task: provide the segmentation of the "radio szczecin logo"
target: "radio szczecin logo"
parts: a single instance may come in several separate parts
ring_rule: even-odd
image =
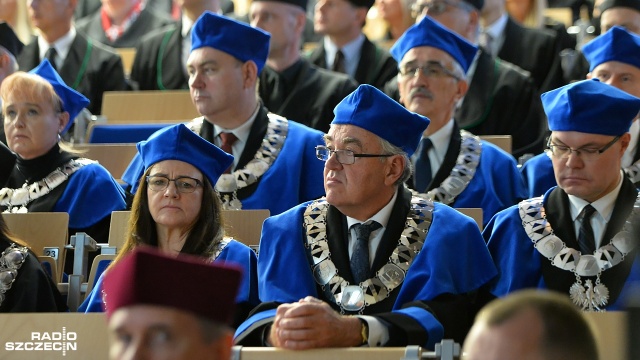
[[[14,341],[5,343],[5,351],[61,351],[63,356],[66,356],[67,351],[77,351],[77,332],[66,332],[66,327],[62,327],[62,332],[31,332],[31,336],[30,341]]]

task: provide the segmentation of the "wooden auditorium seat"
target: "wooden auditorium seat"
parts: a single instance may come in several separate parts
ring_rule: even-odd
[[[171,91],[118,91],[116,92],[108,91],[104,93],[101,113],[106,119],[107,123],[124,123],[147,122],[156,123],[165,122],[176,123],[190,120],[200,116],[192,102],[188,90],[173,90]]]
[[[128,77],[131,73],[132,68],[134,61],[136,53],[136,48],[116,48],[115,50],[120,56],[122,60],[125,75]]]
[[[481,231],[483,230],[483,209],[481,208],[456,208],[455,210],[459,211],[459,212],[472,218],[476,223]]]
[[[126,144],[82,144],[74,145],[72,149],[80,151],[80,156],[86,158],[98,161],[101,165],[107,169],[116,180],[120,179],[132,159],[137,152],[136,144],[130,143]]]
[[[512,139],[511,135],[482,135],[478,137],[483,140],[487,141],[497,146],[506,152],[512,154]]]

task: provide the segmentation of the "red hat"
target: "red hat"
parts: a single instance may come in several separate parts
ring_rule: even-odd
[[[189,312],[198,317],[229,325],[232,321],[235,307],[235,302],[242,274],[238,268],[226,265],[213,264],[202,258],[189,255],[180,255],[176,257],[168,257],[155,248],[140,246],[116,263],[105,275],[103,288],[104,292],[105,308],[108,318],[119,308],[145,304],[169,307]]]

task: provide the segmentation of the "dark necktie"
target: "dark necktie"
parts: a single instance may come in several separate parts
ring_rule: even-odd
[[[345,58],[343,52],[340,50],[338,50],[335,56],[335,57],[332,68],[333,71],[341,73],[346,73],[345,62]]]
[[[432,141],[428,138],[422,138],[419,147],[418,154],[415,161],[414,180],[414,184],[415,190],[422,193],[426,191],[432,179],[432,174],[431,165],[428,153],[433,146]]]
[[[54,69],[57,71],[56,59],[57,53],[57,52],[54,47],[50,47],[46,52],[45,54],[45,58],[48,59]]]
[[[578,241],[580,248],[580,252],[584,255],[588,254],[591,255],[595,250],[595,238],[593,230],[590,221],[592,216],[596,211],[594,207],[590,205],[586,205],[582,212],[582,219],[579,231]]]
[[[380,228],[382,225],[375,221],[372,221],[367,224],[357,224],[353,225],[356,235],[356,241],[351,258],[350,264],[355,284],[358,284],[366,280],[370,269],[369,254],[369,239],[372,232]]]
[[[232,145],[234,144],[237,139],[237,138],[233,133],[229,132],[223,132],[219,134],[219,135],[221,139],[221,149],[227,153],[233,155]],[[232,165],[224,172],[226,173],[230,173],[231,169],[233,165]]]
[[[493,37],[487,32],[481,32],[479,41],[485,50],[485,51],[491,55],[494,55],[493,43],[494,41]]]

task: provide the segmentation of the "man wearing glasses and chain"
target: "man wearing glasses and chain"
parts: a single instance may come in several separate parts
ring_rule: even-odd
[[[583,46],[582,51],[590,66],[587,78],[596,78],[605,83],[611,85],[636,97],[640,97],[640,59],[637,54],[640,53],[640,36],[620,27],[616,26]],[[552,162],[548,152],[533,157],[524,164],[521,171],[529,197],[541,196],[550,188],[557,185],[553,172]],[[640,138],[640,122],[636,116],[629,131],[631,135],[630,142],[621,161],[621,165],[627,175],[636,186],[640,186],[640,146],[638,146],[638,138]],[[604,118],[600,120],[606,123],[608,118]]]
[[[522,180],[513,157],[495,146],[460,128],[453,118],[456,106],[468,89],[465,73],[476,55],[477,48],[462,38],[426,16],[417,24],[408,29],[391,48],[391,53],[400,65],[398,78],[400,101],[407,109],[428,117],[431,121],[412,160],[414,167],[414,175],[408,182],[408,186],[413,189],[422,197],[459,208],[483,208],[483,224],[487,223],[494,214],[526,198]]]
[[[640,99],[595,79],[577,82],[543,94],[542,100],[552,133],[547,145],[549,150],[558,187],[551,188],[544,196],[530,199],[497,214],[485,229],[483,234],[501,275],[491,285],[492,294],[499,297],[523,288],[546,288],[567,294],[576,306],[585,311],[621,310],[632,283],[640,281],[640,259],[637,255],[638,229],[640,210],[640,198],[634,185],[621,171],[621,159],[630,141],[629,127],[640,110]]]
[[[326,198],[301,204],[280,215],[269,218],[264,223],[258,263],[260,304],[236,333],[236,343],[251,346],[265,345],[297,350],[328,347],[419,345],[431,349],[443,338],[463,340],[477,311],[489,294],[479,290],[497,274],[476,224],[469,218],[442,204],[412,196],[403,184],[411,174],[410,155],[414,152],[429,121],[426,117],[410,112],[372,86],[362,85],[337,106],[330,131],[325,137],[326,145],[315,147],[318,159],[325,162],[324,175]]]

